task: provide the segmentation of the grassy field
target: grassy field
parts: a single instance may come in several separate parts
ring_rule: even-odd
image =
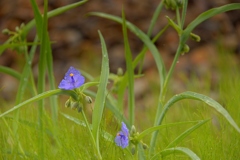
[[[31,4],[34,14],[34,19],[25,25],[16,28],[16,32],[5,29],[4,33],[10,37],[1,47],[0,54],[6,49],[10,48],[21,54],[25,60],[21,72],[4,66],[0,66],[0,72],[10,75],[19,80],[18,93],[11,96],[15,97],[14,102],[1,99],[0,130],[0,159],[46,159],[115,160],[175,159],[215,160],[237,160],[240,156],[239,150],[240,142],[240,109],[239,105],[240,83],[239,62],[236,61],[236,56],[223,49],[219,49],[214,62],[214,70],[210,69],[200,76],[193,71],[189,76],[181,71],[175,71],[181,55],[186,55],[190,51],[186,41],[191,38],[196,42],[200,42],[200,37],[191,32],[202,22],[220,13],[240,9],[240,4],[230,4],[211,9],[202,13],[191,22],[187,27],[183,28],[185,21],[188,2],[176,3],[161,1],[157,7],[149,26],[148,34],[144,32],[126,20],[124,10],[121,17],[99,12],[92,12],[88,15],[109,19],[121,24],[123,35],[124,53],[126,65],[126,72],[110,73],[108,52],[102,31],[98,31],[101,47],[101,66],[94,66],[90,62],[81,63],[84,59],[78,61],[82,64],[86,64],[85,68],[92,68],[94,75],[97,67],[101,73],[97,73],[97,77],[91,75],[91,69],[85,72],[72,67],[66,73],[60,84],[55,79],[51,41],[48,32],[48,22],[49,18],[60,14],[86,3],[88,1],[81,1],[61,7],[52,11],[48,12],[48,0],[44,1],[43,14],[41,13],[35,0],[31,0]],[[165,32],[168,27],[173,28],[179,36],[179,43],[170,68],[166,67],[161,53],[155,45],[156,40]],[[152,39],[151,32],[164,5],[176,11],[176,18],[167,17],[169,23]],[[128,29],[137,36],[144,44],[140,53],[133,59],[128,38]],[[148,49],[157,67],[153,69],[149,72],[141,74],[141,66]],[[146,90],[137,98],[134,87],[137,78],[142,79],[148,84]],[[34,42],[28,43],[26,36],[35,25],[37,31]],[[37,81],[34,77],[35,70],[31,66],[38,50],[39,46],[37,77]],[[183,85],[181,93],[173,86]],[[139,64],[140,68],[137,76],[134,71]],[[175,78],[181,74],[182,79]],[[159,131],[158,135],[153,131]]]
[[[53,125],[50,115],[49,106],[45,105],[44,120],[44,141],[40,142],[38,138],[39,132],[37,121],[38,114],[36,105],[32,104],[20,109],[20,120],[18,124],[17,138],[12,128],[13,123],[12,114],[1,119],[1,126],[0,137],[1,141],[0,146],[1,159],[39,159],[39,144],[43,143],[44,147],[45,159],[96,159],[88,132],[84,126],[78,124],[78,119],[83,120],[82,116],[74,110],[64,107],[63,100],[59,107],[59,114],[57,126]],[[214,110],[202,103],[192,100],[183,100],[176,104],[168,111],[163,124],[188,121],[193,121],[206,119],[210,119],[208,122],[196,130],[183,140],[178,146],[191,148],[201,159],[208,160],[237,160],[240,156],[239,148],[240,146],[240,136],[233,127],[228,124],[225,119]],[[235,63],[235,57],[226,52],[219,54],[217,70],[219,75],[218,86],[215,90],[217,99],[227,110],[237,123],[240,124],[240,102],[239,98],[240,90],[240,79],[239,64]],[[136,127],[140,132],[153,124],[155,111],[154,101],[158,99],[153,94],[158,91],[153,90],[145,95],[151,94],[151,107],[143,109],[136,108]],[[157,141],[157,150],[159,151],[163,149],[172,141],[193,124],[189,123],[165,128],[160,130],[160,135]],[[112,142],[108,142],[104,138],[100,138],[100,146],[103,159],[128,159],[123,150]],[[111,112],[106,109],[103,115],[103,119],[101,123],[101,130],[104,130],[115,136],[119,128],[116,124],[114,117]],[[186,90],[194,91],[199,90],[197,83],[203,83],[205,87],[201,87],[201,91],[207,95],[211,93],[209,76],[199,79],[194,76],[186,83],[191,83]],[[175,153],[162,159],[188,159],[188,157],[179,153]],[[92,105],[87,105],[86,111],[88,119],[91,120]],[[144,143],[148,144],[150,140],[150,136],[145,136]],[[5,109],[9,108],[9,103],[2,103]],[[73,120],[69,120],[66,115],[77,118]],[[16,143],[18,146],[18,150],[14,150]],[[148,98],[142,101],[148,103]],[[60,99],[66,99],[66,95]],[[169,95],[174,92],[170,90]]]

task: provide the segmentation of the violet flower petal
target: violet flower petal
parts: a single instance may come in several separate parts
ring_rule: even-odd
[[[66,90],[72,90],[79,87],[84,84],[85,80],[85,78],[81,75],[80,71],[79,71],[73,67],[70,67],[69,69],[60,83],[58,87],[58,88]]]

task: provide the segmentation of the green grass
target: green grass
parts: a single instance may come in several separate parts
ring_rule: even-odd
[[[215,111],[203,103],[191,100],[185,100],[176,104],[168,111],[163,123],[164,124],[185,121],[192,121],[212,118],[211,120],[196,130],[180,143],[178,146],[191,148],[201,159],[229,159],[233,160],[237,159],[240,155],[239,151],[240,147],[240,136],[233,127],[228,124],[224,118]],[[85,127],[79,125],[67,119],[59,113],[58,125],[57,129],[52,125],[54,125],[51,119],[50,109],[49,105],[46,105],[44,115],[44,141],[43,141],[45,157],[49,159],[94,159],[94,151],[89,134]],[[219,56],[218,60],[219,86],[216,90],[219,100],[239,125],[240,123],[240,109],[239,104],[240,86],[239,82],[240,78],[239,68],[238,64],[232,63],[235,57],[224,52]],[[39,129],[37,123],[37,109],[36,104],[32,104],[20,109],[19,113],[18,132],[20,144],[28,159],[38,159],[38,148],[39,150],[38,135]],[[5,117],[0,120],[0,147],[1,159],[17,159],[24,158],[21,153],[15,154],[10,154],[13,146],[13,135],[9,134],[11,131],[12,122],[11,115]],[[186,124],[161,129],[157,142],[157,151],[164,149],[167,145],[187,129],[191,127],[191,124]],[[126,153],[120,148],[113,143],[107,141],[100,136],[100,148],[103,159],[126,159]],[[147,122],[153,123],[154,119],[153,115],[156,109],[153,105],[142,113],[143,110],[136,110],[136,115],[140,114],[143,117],[136,119],[135,127],[140,128],[143,130],[149,127]],[[100,130],[105,130],[114,136],[119,129],[115,121],[111,112],[104,112],[102,121],[100,126]],[[60,103],[59,112],[61,112],[83,120],[82,116],[75,111],[64,107],[64,103]],[[176,153],[162,159],[188,159],[188,157],[182,154]],[[210,82],[208,76],[202,80],[207,85],[200,90],[208,95],[210,91],[208,87]],[[86,113],[89,120],[91,119],[91,105],[88,104]],[[200,83],[200,79],[193,78],[189,80],[194,84]],[[199,87],[195,85],[190,85],[188,90],[195,90]],[[150,135],[143,139],[146,144],[149,144],[150,139]],[[52,132],[56,129],[57,131],[57,138],[52,137]],[[155,95],[154,89],[152,92],[153,100]]]
[[[149,36],[156,22],[163,5],[163,0],[158,6],[151,21],[148,33],[146,34],[133,24],[125,20],[124,10],[122,14],[122,18],[107,14],[95,12],[89,14],[116,21],[122,25],[127,69],[123,75],[115,75],[109,74],[109,63],[107,47],[100,31],[99,35],[102,48],[102,55],[101,72],[95,80],[91,75],[91,69],[87,72],[81,72],[89,80],[79,88],[72,90],[55,89],[55,83],[53,70],[51,44],[47,29],[49,18],[85,3],[86,1],[79,2],[62,7],[48,13],[48,1],[44,0],[44,11],[42,16],[39,10],[36,1],[31,1],[34,13],[34,19],[17,32],[10,36],[9,40],[1,46],[1,52],[8,48],[19,47],[18,51],[24,53],[26,62],[22,73],[16,72],[12,69],[0,66],[0,71],[19,79],[20,83],[16,97],[15,107],[10,108],[13,102],[2,102],[2,110],[0,116],[0,153],[1,159],[114,159],[179,159],[200,159],[236,159],[240,156],[238,151],[240,139],[239,132],[240,116],[239,101],[240,77],[238,64],[234,60],[234,56],[227,51],[220,49],[217,61],[218,74],[220,78],[216,81],[217,85],[211,83],[211,70],[199,79],[195,74],[182,80],[188,92],[178,93],[172,88],[171,81],[174,72],[178,59],[182,52],[186,52],[186,42],[194,28],[203,21],[217,14],[231,10],[240,9],[240,4],[231,4],[209,10],[201,14],[184,29],[182,27],[184,23],[187,9],[187,1],[184,2],[181,17],[179,7],[176,11],[177,23],[168,17],[169,23],[151,40]],[[170,68],[166,69],[162,57],[154,43],[164,32],[169,27],[173,27],[179,35],[179,45]],[[156,63],[156,71],[151,77],[141,74],[143,66],[139,66],[138,75],[134,75],[135,66],[143,61],[148,47]],[[127,150],[116,146],[114,142],[114,138],[120,129],[119,125],[121,121],[126,123],[130,131],[130,145]],[[132,59],[131,49],[128,40],[128,30],[132,31],[144,44],[136,59]],[[134,86],[135,78],[141,78],[148,82],[149,90],[144,94],[142,99],[135,99]],[[40,52],[38,68],[38,84],[34,82],[32,75],[31,61],[35,53],[37,44],[40,44]],[[67,99],[55,96],[61,94],[70,95],[75,104],[83,106],[81,114],[64,106]],[[36,24],[38,38],[32,43],[27,43],[24,36],[27,32]],[[109,89],[109,77],[118,84],[115,89],[116,93],[112,94]],[[126,89],[128,87],[128,106],[124,105]],[[90,96],[94,103],[86,104],[86,95]],[[47,75],[51,90],[47,91],[45,84],[46,80]],[[33,44],[29,54],[26,45]],[[216,96],[212,99],[207,96],[214,92]],[[135,126],[138,133],[132,130],[131,124]],[[15,38],[21,42],[11,44]],[[87,67],[93,69],[100,67],[92,65]],[[135,150],[136,154],[131,154],[131,148]],[[94,87],[93,91],[86,88]],[[29,98],[24,102],[25,96]],[[25,92],[30,88],[30,93]],[[149,145],[148,149],[142,149]],[[128,111],[126,116],[124,110]]]

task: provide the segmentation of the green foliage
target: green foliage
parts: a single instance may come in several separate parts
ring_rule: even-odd
[[[126,20],[124,9],[121,17],[99,12],[93,12],[88,15],[105,18],[116,22],[122,25],[126,64],[126,72],[121,71],[116,75],[109,73],[109,62],[106,44],[100,30],[99,35],[102,48],[102,63],[100,77],[95,79],[90,73],[82,72],[84,76],[90,80],[79,88],[72,90],[55,89],[55,82],[53,70],[53,60],[51,48],[51,43],[47,28],[49,18],[56,16],[83,4],[88,1],[82,1],[62,7],[53,11],[48,12],[48,1],[44,0],[44,11],[42,15],[35,0],[31,0],[34,15],[34,19],[27,24],[16,28],[16,33],[5,29],[4,33],[9,34],[10,38],[0,48],[0,54],[7,48],[11,48],[24,55],[26,62],[21,73],[0,65],[0,72],[7,74],[20,81],[14,107],[0,114],[1,122],[0,143],[2,159],[16,159],[20,158],[39,159],[140,159],[166,159],[170,157],[176,160],[180,156],[196,159],[218,159],[225,158],[236,159],[240,141],[239,137],[240,129],[238,125],[240,110],[231,106],[239,105],[239,100],[236,95],[240,94],[234,87],[239,87],[239,72],[229,75],[223,75],[224,79],[220,86],[220,94],[226,105],[222,105],[211,98],[202,94],[188,91],[174,95],[170,98],[168,94],[171,90],[169,84],[178,59],[181,54],[190,51],[186,42],[190,37],[199,42],[201,37],[191,32],[194,28],[204,21],[220,13],[240,9],[240,3],[230,4],[209,10],[201,14],[184,29],[188,1],[161,1],[155,11],[147,33],[142,32],[138,27]],[[136,108],[134,89],[134,79],[143,76],[142,69],[145,54],[149,49],[155,61],[159,80],[159,89],[155,88],[156,97],[155,108],[149,110],[144,116],[149,116],[153,124],[148,128],[139,133],[135,126],[145,121],[145,117],[139,123],[136,119],[136,114],[142,114]],[[169,70],[167,70],[160,53],[154,43],[170,26],[179,34],[179,44],[173,61]],[[167,16],[168,22],[152,40],[150,36],[165,3],[168,8],[174,9],[176,13],[176,21]],[[115,145],[114,140],[120,121],[124,121],[130,130],[129,136],[130,144],[128,148],[123,149]],[[133,59],[128,38],[128,29],[134,33],[144,44],[140,53]],[[32,62],[35,55],[36,48],[40,43],[40,54],[38,68],[38,81],[37,86],[33,79]],[[67,107],[78,108],[78,113],[63,108],[60,117],[57,95],[69,95]],[[185,122],[168,123],[168,118],[173,119],[170,111],[181,108],[189,116],[182,116]],[[206,109],[209,106],[216,111],[219,116],[218,125],[211,125]],[[35,25],[37,29],[36,37],[34,42],[26,42],[26,36]],[[124,113],[124,99],[126,90],[128,94],[128,119]],[[24,101],[23,97],[29,87],[31,98]],[[50,85],[50,90],[46,91],[46,74]],[[88,115],[89,105],[93,105],[92,114]],[[45,105],[51,106],[50,117]],[[188,103],[190,100],[196,100],[204,103],[200,103]],[[214,148],[216,153],[214,156],[208,148]],[[109,89],[109,80],[113,80],[113,86]],[[32,105],[38,102],[38,112]],[[200,112],[189,108],[193,106],[199,108]],[[97,87],[97,92],[88,89],[91,87]],[[223,74],[230,74],[227,69]],[[46,98],[50,98],[50,103],[47,103]],[[237,79],[233,82],[231,76]],[[138,75],[134,74],[138,68]],[[27,47],[31,47],[29,53]],[[192,116],[197,113],[197,117]],[[13,112],[14,116],[9,115]],[[151,115],[154,111],[155,116]],[[199,130],[200,127],[205,129]]]

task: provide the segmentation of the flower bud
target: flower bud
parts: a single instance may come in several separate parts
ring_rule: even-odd
[[[7,29],[3,29],[2,32],[2,33],[7,35],[11,33],[10,32],[9,29],[5,28]]]
[[[193,40],[197,42],[200,42],[201,38],[201,37],[193,33],[190,34],[190,35],[192,39]]]
[[[93,102],[91,98],[92,97],[86,96],[85,97],[85,101],[90,104]]]
[[[135,146],[132,146],[131,151],[132,155],[135,155],[136,151]]]
[[[133,124],[130,131],[130,135],[135,135],[136,131],[136,129],[134,125]]]
[[[71,102],[69,98],[65,103],[65,107],[68,108],[71,106]]]
[[[79,104],[78,102],[72,102],[71,105],[71,109],[77,109]]]
[[[143,148],[144,150],[148,149],[148,145],[144,143],[142,143]]]
[[[184,53],[188,53],[190,50],[189,46],[186,44],[185,44],[182,51],[182,56]]]
[[[178,8],[181,8],[182,6],[182,0],[164,0],[165,7],[168,9],[175,10]]]
[[[118,76],[122,76],[123,75],[123,71],[122,68],[118,68],[117,73]]]

